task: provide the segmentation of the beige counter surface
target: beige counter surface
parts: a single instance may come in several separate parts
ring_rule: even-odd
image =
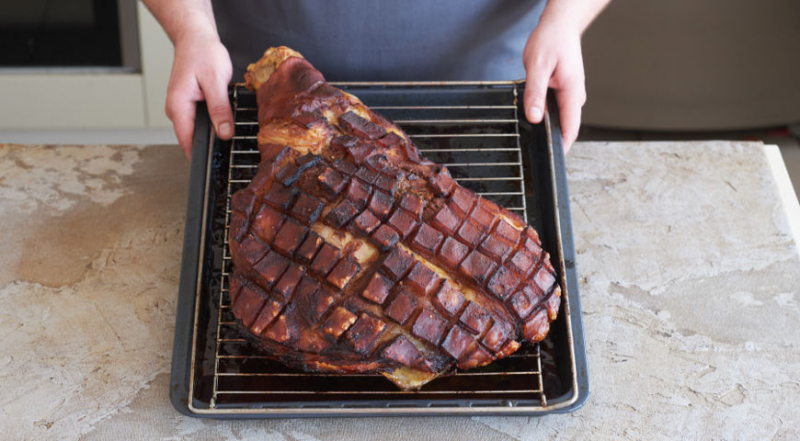
[[[569,186],[592,392],[586,405],[574,413],[539,417],[324,419],[246,421],[203,420],[185,417],[173,409],[169,400],[169,374],[188,182],[189,165],[177,148],[161,146],[0,146],[0,349],[0,431],[5,439],[209,439],[348,440],[485,439],[490,440],[589,439],[800,439],[800,415],[795,407],[800,390],[800,259],[797,242],[800,214],[776,147],[736,142],[578,143],[568,157]]]

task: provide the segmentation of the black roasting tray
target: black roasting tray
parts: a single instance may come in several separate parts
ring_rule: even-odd
[[[520,104],[525,82],[336,83],[403,128],[428,158],[446,165],[461,184],[527,216],[528,222],[538,228],[544,247],[550,252],[563,289],[562,307],[548,337],[538,345],[525,344],[516,354],[485,367],[434,380],[416,392],[401,391],[380,375],[339,375],[304,373],[269,360],[239,335],[228,307],[226,274],[230,269],[225,236],[229,194],[245,186],[258,161],[255,137],[257,131],[255,95],[241,86],[231,86],[230,95],[237,124],[234,141],[222,141],[214,136],[204,102],[198,105],[196,121],[174,343],[170,395],[173,404],[180,413],[195,417],[238,418],[313,417],[325,416],[534,415],[574,411],[585,403],[589,390],[565,165],[557,108],[552,96],[548,97],[548,110],[545,122],[533,126],[526,121]]]

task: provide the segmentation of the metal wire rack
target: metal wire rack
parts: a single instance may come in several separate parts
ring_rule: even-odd
[[[211,272],[217,274],[218,286],[210,291],[211,303],[217,311],[209,317],[206,353],[214,356],[200,362],[213,374],[207,410],[265,409],[289,406],[307,408],[377,406],[382,407],[463,406],[464,397],[472,400],[470,405],[493,406],[525,406],[543,409],[547,404],[542,372],[543,355],[539,345],[526,345],[513,355],[483,368],[456,372],[452,375],[435,380],[418,391],[402,391],[380,375],[307,373],[289,368],[270,360],[239,335],[228,298],[228,276],[232,270],[227,243],[231,195],[248,184],[255,174],[260,157],[256,138],[258,127],[255,95],[240,85],[231,91],[236,130],[227,152],[227,175],[221,260]],[[455,179],[463,186],[520,214],[528,221],[523,153],[520,142],[517,83],[498,83],[471,95],[466,104],[458,89],[420,83],[396,90],[374,83],[333,83],[361,98],[368,106],[390,119],[407,132],[424,156],[448,167]]]

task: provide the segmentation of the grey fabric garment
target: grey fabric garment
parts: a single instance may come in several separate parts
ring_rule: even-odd
[[[226,0],[212,1],[219,33],[232,58],[234,69],[233,81],[240,81],[248,64],[258,59],[269,46],[286,45],[300,52],[331,81],[464,80],[511,80],[525,78],[521,55],[528,36],[536,25],[546,2],[542,0],[472,0],[450,1],[420,0]]]

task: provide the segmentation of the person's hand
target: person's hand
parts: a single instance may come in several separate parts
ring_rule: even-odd
[[[543,19],[529,37],[523,52],[523,61],[526,71],[526,88],[524,98],[525,113],[528,120],[533,123],[540,123],[544,113],[547,88],[554,88],[559,108],[565,154],[577,137],[581,119],[581,109],[586,99],[585,85],[579,26],[566,20],[561,21]]]
[[[168,87],[166,105],[166,114],[172,122],[180,146],[188,158],[191,158],[192,142],[197,101],[206,100],[210,117],[217,135],[222,139],[230,139],[233,134],[233,117],[228,98],[227,88],[232,76],[232,64],[228,53],[216,34],[188,34],[175,42],[175,55]]]

